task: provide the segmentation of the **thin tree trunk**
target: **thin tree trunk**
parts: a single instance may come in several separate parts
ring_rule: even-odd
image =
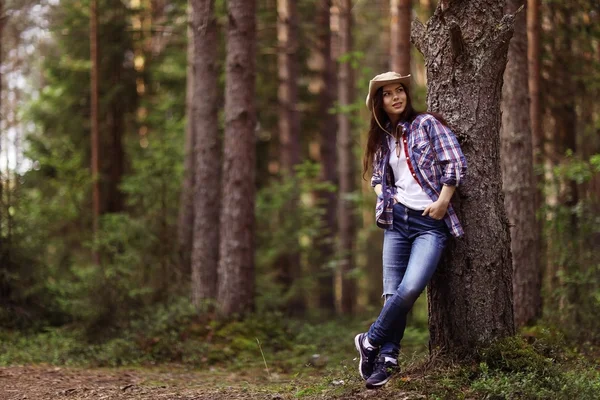
[[[296,54],[298,49],[297,38],[297,13],[295,1],[291,0],[278,0],[278,19],[277,23],[279,48],[278,57],[279,84],[278,88],[279,110],[279,120],[281,163],[282,169],[288,173],[294,173],[293,168],[300,162],[299,119],[299,114],[296,108],[296,104],[298,97],[298,65]]]
[[[512,32],[511,18],[503,18],[503,1],[474,0],[458,3],[450,2],[430,19],[426,29],[420,22],[413,23],[412,41],[424,55],[428,68],[428,109],[444,114],[461,143],[470,168],[467,177],[458,189],[452,201],[465,231],[465,238],[450,241],[447,253],[432,281],[429,289],[430,325],[430,351],[440,349],[452,357],[474,357],[479,346],[514,333],[512,302],[512,271],[508,222],[503,203],[500,161],[499,154],[500,106],[502,87],[502,76],[506,65],[508,45]]]
[[[95,236],[98,232],[99,227],[100,207],[99,146],[99,79],[98,74],[99,70],[98,43],[98,33],[97,29],[98,19],[97,0],[91,0],[90,7],[90,47],[91,69],[91,170],[93,182],[93,190],[92,197],[93,207],[92,211],[93,225],[93,232]],[[96,264],[100,264],[99,254],[94,253],[93,258]]]
[[[182,270],[186,272],[191,270],[191,260],[194,226],[194,190],[195,164],[194,159],[196,155],[194,150],[195,146],[194,115],[194,67],[194,29],[192,1],[188,0],[188,17],[189,23],[187,31],[188,45],[187,43],[186,96],[186,124],[184,154],[184,169],[180,199],[180,204],[178,222],[178,236],[180,261],[182,264]]]
[[[412,4],[412,0],[390,0],[390,7],[391,20],[390,27],[391,32],[390,61],[390,69],[403,75],[410,74],[410,64],[411,60],[410,53],[410,32]]]
[[[296,108],[298,100],[298,64],[296,55],[298,47],[297,40],[297,17],[296,2],[292,0],[278,0],[277,4],[278,10],[277,28],[278,34],[278,68],[279,84],[278,88],[279,114],[280,159],[284,179],[295,174],[294,168],[300,161],[300,142],[299,138],[300,128],[299,114]],[[280,271],[280,280],[286,291],[297,289],[291,295],[288,305],[288,311],[292,314],[297,315],[303,312],[305,308],[302,292],[292,285],[300,281],[301,275],[300,255],[298,251],[298,236],[292,235],[289,239],[294,241],[287,252],[277,261]],[[289,212],[297,209],[299,192],[295,192],[287,206],[281,211],[280,218],[289,218]]]
[[[354,241],[356,226],[353,207],[349,199],[355,188],[354,180],[352,127],[349,113],[340,112],[338,118],[339,129],[337,141],[339,166],[339,180],[340,184],[338,202],[339,262],[339,269],[341,285],[341,311],[345,314],[352,313],[355,307],[356,293],[356,283],[351,274],[354,268]],[[338,64],[338,101],[341,107],[346,107],[353,103],[354,87],[354,75],[350,61]],[[342,0],[340,7],[340,54],[345,54],[353,51],[352,28],[352,5],[350,0]]]
[[[4,14],[4,0],[0,0],[0,64],[1,66],[4,60],[3,55],[3,49],[2,45],[4,37],[3,35],[6,18]],[[2,221],[3,212],[2,208],[3,200],[3,188],[4,184],[2,179],[0,179],[0,259],[1,265],[5,265],[2,258],[3,253],[2,227],[3,219]],[[4,114],[2,107],[2,96],[3,82],[2,69],[0,69],[0,124],[1,126]],[[0,153],[2,149],[2,138],[4,132],[0,131]],[[0,170],[0,178],[3,176]],[[5,274],[2,274],[4,280]]]
[[[218,284],[219,240],[220,225],[218,223],[221,199],[227,202],[229,196],[221,196],[221,153],[218,126],[218,116],[217,101],[218,97],[217,38],[217,25],[214,13],[214,0],[191,0],[192,11],[193,51],[193,94],[189,128],[193,136],[188,140],[195,145],[190,151],[192,160],[186,162],[194,165],[193,178],[193,233],[191,261],[192,283],[192,300],[196,307],[201,306],[203,301],[216,299]],[[229,231],[235,220],[230,220],[224,227]]]
[[[222,209],[220,222],[221,230],[218,295],[219,310],[225,315],[248,312],[253,309],[254,299],[254,236],[255,218],[254,214],[255,198],[255,130],[256,126],[255,93],[256,0],[230,0],[228,4],[227,57],[225,104],[225,130]]]
[[[331,0],[318,0],[316,12],[316,24],[318,31],[317,35],[319,60],[316,72],[320,81],[319,87],[318,110],[319,132],[318,136],[319,150],[319,159],[321,167],[320,179],[325,182],[336,184],[336,132],[337,128],[336,117],[327,111],[333,106],[336,90],[336,81],[334,65],[332,58],[332,36],[330,20],[330,14]],[[324,225],[326,231],[319,246],[320,260],[320,268],[316,273],[318,277],[318,286],[319,308],[326,311],[335,311],[334,277],[330,269],[326,267],[326,261],[330,260],[334,254],[333,238],[336,232],[336,210],[335,193],[321,192],[318,195],[319,201],[323,202],[325,208]]]
[[[519,327],[534,321],[541,313],[541,272],[538,262],[538,243],[535,201],[536,192],[533,165],[532,138],[529,123],[529,104],[528,85],[527,58],[526,13],[521,11],[516,15],[514,32],[509,46],[508,61],[504,77],[502,108],[502,121],[501,150],[504,202],[510,225],[513,266],[513,288],[515,325]],[[525,0],[508,0],[505,11],[513,14],[524,4]]]
[[[115,213],[123,211],[124,201],[124,196],[120,189],[125,167],[125,154],[122,141],[125,130],[125,114],[128,110],[130,97],[126,91],[133,86],[124,83],[125,71],[123,60],[123,55],[127,50],[127,11],[121,1],[112,0],[104,3],[106,8],[111,10],[109,20],[99,28],[100,35],[99,39],[107,43],[114,43],[120,46],[119,51],[110,51],[110,45],[99,63],[99,76],[103,76],[112,88],[118,88],[118,95],[108,97],[108,101],[103,98],[103,104],[107,103],[98,112],[98,118],[102,119],[104,133],[99,143],[100,147],[99,154],[104,158],[99,160],[100,174],[103,178],[100,184],[101,200],[100,210],[101,214],[108,213]]]
[[[561,31],[555,38],[557,47],[553,53],[553,76],[557,77],[556,82],[548,82],[552,87],[551,94],[553,98],[551,112],[554,119],[554,131],[552,137],[548,138],[549,142],[554,142],[553,167],[568,161],[566,154],[568,151],[575,155],[576,147],[577,117],[575,109],[575,84],[567,67],[573,65],[573,31],[572,11],[567,3],[549,5],[555,9],[554,28]],[[558,224],[566,224],[565,229],[553,230],[554,240],[561,242],[563,252],[557,253],[555,247],[548,243],[547,262],[551,265],[550,270],[555,272],[556,276],[555,280],[561,288],[565,288],[565,277],[575,272],[578,254],[574,246],[577,240],[578,228],[577,216],[573,211],[578,202],[577,185],[575,181],[562,176],[557,183],[557,206],[566,210],[570,214],[567,220],[557,220]],[[560,318],[567,318],[566,308],[572,294],[562,290],[559,297],[559,306],[562,312]],[[568,258],[558,257],[566,252],[572,256]]]
[[[534,172],[538,167],[543,167],[544,161],[544,153],[542,119],[542,112],[540,92],[540,78],[541,68],[540,53],[541,49],[540,34],[540,24],[541,20],[540,11],[540,0],[527,0],[527,36],[528,86],[530,98],[529,113],[531,124],[532,145]],[[536,228],[537,244],[537,263],[539,267],[543,286],[543,268],[544,262],[546,250],[542,235],[545,217],[537,218]],[[544,202],[543,186],[544,178],[543,174],[538,174],[534,173],[534,183],[535,191],[534,208],[538,216]],[[540,314],[543,310],[543,302],[540,306]],[[518,327],[520,322],[516,321]]]

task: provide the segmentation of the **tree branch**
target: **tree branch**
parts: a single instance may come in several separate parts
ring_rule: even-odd
[[[493,44],[494,43],[504,43],[510,41],[513,33],[514,28],[515,16],[519,11],[518,9],[514,15],[510,14],[505,15],[496,27],[490,34],[490,38],[487,40],[491,40]],[[496,46],[501,48],[503,46]]]
[[[426,45],[426,31],[425,27],[422,22],[417,19],[413,19],[411,26],[411,41],[416,48],[425,56],[426,50],[427,52]]]

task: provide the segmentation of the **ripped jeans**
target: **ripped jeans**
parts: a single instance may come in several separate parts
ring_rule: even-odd
[[[386,300],[382,310],[378,318],[371,326],[368,333],[368,339],[373,345],[380,346],[380,354],[396,359],[399,353],[400,345],[406,326],[407,315],[417,299],[423,291],[436,269],[441,257],[449,236],[449,231],[444,220],[436,220],[428,216],[422,216],[422,211],[411,210],[399,202],[393,206],[394,220],[392,228],[384,232],[383,255],[383,294]]]

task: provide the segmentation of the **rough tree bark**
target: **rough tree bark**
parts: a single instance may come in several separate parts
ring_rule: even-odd
[[[390,25],[391,38],[390,53],[390,69],[403,75],[410,74],[410,64],[411,60],[410,53],[410,36],[411,22],[412,0],[391,0],[390,5],[391,22]]]
[[[299,114],[296,108],[298,100],[298,64],[296,55],[298,47],[297,40],[297,18],[296,2],[292,0],[278,0],[277,4],[278,12],[277,26],[278,36],[278,70],[279,84],[278,88],[279,116],[278,120],[280,144],[280,159],[284,178],[295,175],[294,167],[300,162],[300,125]],[[287,292],[292,288],[293,284],[301,278],[301,266],[297,243],[290,247],[294,250],[289,250],[278,259],[278,264],[280,271],[280,280]],[[305,309],[303,296],[299,290],[291,294],[288,304],[288,312],[296,315],[301,314]],[[295,193],[290,202],[281,212],[280,218],[287,218],[286,213],[297,208],[298,200],[298,193]],[[298,237],[293,235],[290,239],[297,241]]]
[[[514,333],[512,302],[512,272],[508,221],[504,210],[499,152],[500,106],[502,82],[514,17],[510,16],[503,17],[503,1],[495,0],[442,1],[426,28],[418,21],[413,22],[412,41],[423,54],[427,65],[428,95],[428,109],[443,114],[458,137],[469,164],[469,170],[466,180],[459,188],[452,201],[465,230],[465,238],[450,242],[448,251],[431,283],[429,292],[430,322],[430,350],[442,350],[450,357],[474,357],[479,346]]]
[[[255,92],[256,0],[229,0],[228,7],[227,54],[225,105],[225,129],[222,208],[220,223],[221,228],[218,297],[218,305],[222,314],[229,315],[249,311],[253,308],[254,292],[254,233],[255,219],[254,215],[255,197],[255,134],[256,116],[254,100]]]
[[[191,258],[193,238],[194,216],[194,188],[195,164],[194,159],[196,155],[194,149],[195,143],[193,95],[194,89],[194,44],[193,11],[191,0],[188,0],[188,23],[187,36],[188,40],[187,49],[186,88],[186,125],[184,151],[184,171],[182,183],[178,221],[178,245],[179,257],[183,271],[191,271]]]
[[[338,117],[339,130],[337,139],[339,172],[338,217],[339,247],[339,272],[341,276],[341,311],[345,314],[351,313],[354,309],[356,297],[356,281],[350,276],[354,266],[354,242],[356,226],[353,206],[348,198],[355,189],[354,181],[352,128],[349,114],[341,112]],[[338,64],[338,102],[341,107],[346,107],[354,102],[354,75],[350,61]],[[345,54],[351,52],[353,47],[352,32],[352,5],[350,0],[341,0],[340,5],[339,22],[340,53]]]
[[[538,243],[535,201],[536,192],[533,165],[532,139],[529,122],[529,109],[528,80],[527,59],[526,13],[522,9],[515,17],[514,33],[510,42],[502,95],[502,121],[501,150],[504,202],[510,225],[513,268],[513,289],[515,326],[519,327],[534,321],[541,313],[541,272],[538,261]],[[508,0],[505,9],[506,13],[513,14],[524,5],[525,0]]]
[[[215,299],[217,295],[217,271],[219,259],[219,226],[216,219],[219,214],[221,194],[221,153],[218,128],[218,105],[217,26],[214,11],[214,0],[191,0],[192,8],[192,26],[194,51],[193,60],[193,113],[188,117],[192,119],[190,130],[192,130],[194,147],[192,153],[194,167],[193,212],[193,232],[191,261],[192,279],[192,298],[194,303],[198,308],[204,300]],[[230,220],[226,227],[232,225]]]

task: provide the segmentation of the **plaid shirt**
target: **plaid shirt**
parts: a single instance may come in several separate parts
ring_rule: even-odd
[[[459,186],[463,179],[467,169],[467,163],[454,133],[433,116],[429,114],[420,114],[411,122],[400,122],[397,127],[404,129],[403,143],[407,152],[407,161],[413,175],[425,192],[434,202],[438,200],[443,185]],[[386,135],[374,156],[371,186],[381,184],[383,196],[378,197],[376,208],[376,224],[383,229],[390,229],[393,225],[393,198],[396,193],[395,180],[389,162],[391,152],[389,140],[390,135]],[[451,203],[444,219],[453,236],[459,237],[464,234],[461,224]]]

